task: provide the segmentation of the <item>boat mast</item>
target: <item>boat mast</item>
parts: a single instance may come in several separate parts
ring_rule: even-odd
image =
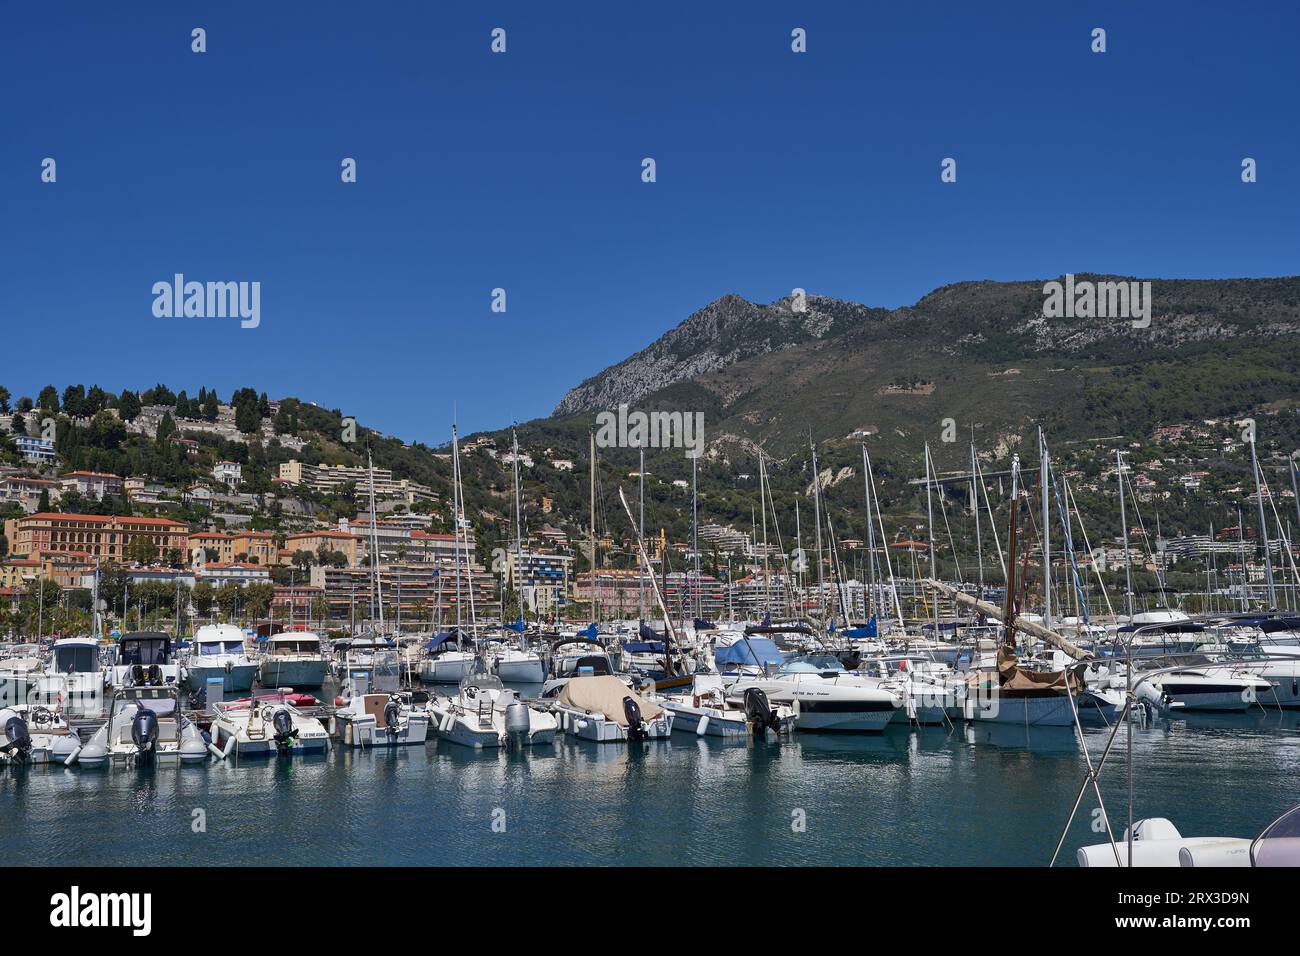
[[[1133,612],[1133,599],[1130,558],[1126,513],[1125,496],[1124,469],[1121,450],[1116,449],[1117,477],[1119,485],[1120,511],[1124,556],[1126,591],[1126,604],[1128,623],[1132,624]]]
[[[596,467],[596,450],[594,432],[589,432],[589,541],[588,554],[592,585],[591,592],[592,622],[598,621],[598,581],[596,565],[595,497]]]
[[[645,456],[644,445],[639,450],[639,520],[637,528],[639,535],[644,539],[645,507]],[[644,571],[638,571],[638,599],[639,621],[645,621],[645,574],[650,572],[650,568],[646,565]]]
[[[877,583],[875,557],[875,537],[872,519],[871,494],[866,447],[864,442],[862,446],[863,464],[864,494],[866,510],[867,532],[867,572],[869,581],[867,594],[868,598],[864,611],[869,621],[878,608],[876,589]]]
[[[1038,430],[1039,446],[1042,525],[1041,534],[1043,565],[1044,625],[1049,631],[1052,627],[1052,594],[1050,516],[1048,491],[1050,462],[1049,454],[1041,426],[1040,426]]]
[[[1269,545],[1267,528],[1260,479],[1260,471],[1257,456],[1254,430],[1252,426],[1250,437],[1250,444],[1252,465],[1255,484],[1258,511],[1260,540],[1263,546],[1267,590],[1270,609],[1277,609],[1276,593]]]
[[[817,607],[819,622],[825,619],[824,600],[824,578],[822,560],[821,517],[820,498],[820,480],[815,446],[810,440],[810,446],[812,461],[815,515],[815,546],[817,566],[817,578],[818,584]]]
[[[694,569],[695,575],[692,594],[693,600],[693,611],[696,616],[703,617],[702,598],[700,591],[700,576],[701,572],[699,555],[698,540],[697,458],[692,456],[692,548],[694,555]]]
[[[376,518],[375,491],[374,486],[373,463],[369,447],[367,447],[369,503],[370,507],[371,570],[372,574],[372,593],[378,608],[379,633],[382,637],[385,630],[382,594],[379,572],[379,551]]]
[[[972,425],[972,440],[970,444],[971,476],[971,501],[975,524],[975,534],[977,553],[978,575],[978,592],[982,600],[985,587],[982,553],[982,541],[979,505],[979,491],[977,481],[977,464]]]
[[[938,580],[932,504],[932,473],[930,452],[928,442],[925,442],[924,447],[927,510],[928,543],[930,562],[930,579]],[[940,635],[939,606],[939,595],[935,594],[933,606],[933,619],[934,629],[933,640],[938,642]]]
[[[768,558],[769,546],[767,528],[767,510],[764,497],[766,485],[765,456],[763,451],[760,447],[758,457],[760,484],[760,502],[759,509],[762,514],[762,535],[764,598],[764,610],[770,612],[771,608],[770,581]]]
[[[523,555],[522,546],[519,462],[519,448],[515,429],[512,425],[513,466],[515,517],[515,588],[518,607],[519,618],[521,621],[524,602],[521,580]],[[520,636],[523,649],[527,651],[527,638],[522,632]]]

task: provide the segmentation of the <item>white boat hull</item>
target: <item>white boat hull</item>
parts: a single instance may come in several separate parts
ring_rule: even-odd
[[[223,689],[225,693],[249,691],[252,687],[253,681],[258,671],[258,665],[252,662],[224,665],[209,666],[191,661],[187,669],[189,686],[195,691],[206,688],[208,679],[223,679]]]
[[[497,660],[496,665],[496,672],[501,681],[508,683],[543,683],[546,679],[546,669],[544,663],[539,660]]]
[[[330,669],[329,663],[325,658],[315,659],[281,660],[271,657],[262,661],[259,672],[260,683],[266,687],[315,688],[323,685]]]

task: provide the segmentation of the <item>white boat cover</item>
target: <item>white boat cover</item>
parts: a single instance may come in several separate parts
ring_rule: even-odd
[[[607,719],[624,727],[628,725],[623,706],[623,699],[630,696],[637,704],[643,720],[652,720],[664,713],[664,708],[640,697],[618,678],[613,676],[587,676],[571,678],[557,697],[559,703],[588,711],[601,713]]]

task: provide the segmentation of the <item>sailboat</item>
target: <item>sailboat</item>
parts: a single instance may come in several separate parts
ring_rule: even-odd
[[[515,634],[514,642],[498,647],[492,657],[497,676],[504,682],[519,683],[542,683],[546,677],[546,665],[539,653],[529,647],[526,627],[523,616],[525,587],[532,588],[532,583],[524,585],[525,566],[522,544],[522,516],[519,468],[519,447],[516,433],[512,427],[515,527],[514,583],[519,607],[518,619],[505,629]]]

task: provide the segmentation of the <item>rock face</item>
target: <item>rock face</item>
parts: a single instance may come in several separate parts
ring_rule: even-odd
[[[723,435],[740,436],[776,453],[807,445],[809,438],[841,437],[864,426],[874,447],[904,447],[915,435],[928,435],[948,419],[987,435],[1015,435],[1040,424],[1074,437],[1150,427],[1167,419],[1211,417],[1290,397],[1300,388],[1300,277],[1212,280],[1146,280],[1078,273],[1071,289],[1086,283],[1150,282],[1148,325],[1135,328],[1132,316],[1083,314],[1080,307],[1064,313],[1050,305],[1045,280],[1018,282],[965,282],[938,288],[910,306],[887,310],[815,295],[761,306],[730,294],[698,311],[643,350],[572,388],[554,411],[558,419],[627,404],[703,411],[710,445]]]
[[[664,387],[729,367],[748,359],[803,343],[833,337],[885,310],[873,310],[864,306],[817,296],[807,297],[802,311],[796,311],[792,300],[788,297],[768,305],[757,305],[735,295],[726,295],[689,316],[684,322],[641,351],[571,389],[555,409],[556,416],[610,408],[622,402],[632,403]]]
[[[1187,280],[1150,280],[1153,319],[1149,328],[1137,329],[1122,319],[1044,317],[1044,282],[965,282],[938,288],[910,307],[888,310],[820,296],[808,296],[803,311],[796,311],[791,297],[761,306],[730,293],[696,312],[651,345],[571,389],[554,410],[557,416],[610,408],[621,402],[633,403],[668,386],[729,368],[756,357],[808,343],[844,337],[846,346],[855,346],[862,333],[874,331],[893,340],[907,339],[940,352],[974,351],[988,361],[1039,353],[1078,353],[1108,342],[1127,340],[1140,347],[1165,347],[1237,337],[1273,337],[1300,334],[1300,278]],[[1078,274],[1077,281],[1130,281],[1123,277]]]

